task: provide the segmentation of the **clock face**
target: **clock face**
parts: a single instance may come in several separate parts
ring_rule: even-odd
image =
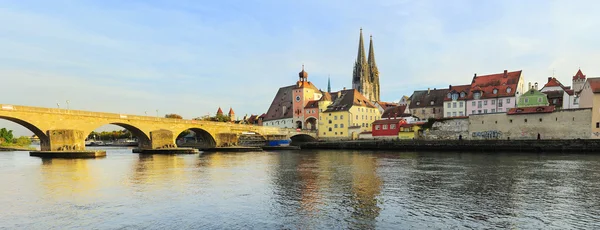
[[[296,96],[296,98],[295,98],[297,102],[299,102],[301,98],[299,97],[301,96]]]

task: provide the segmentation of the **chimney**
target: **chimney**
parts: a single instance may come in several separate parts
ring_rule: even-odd
[[[428,88],[427,93],[428,96],[430,93],[430,88]]]
[[[549,83],[552,79],[552,77],[548,77],[548,81]]]
[[[452,85],[449,85],[449,90],[452,90]]]
[[[475,72],[473,78],[476,78],[477,76],[477,74]]]
[[[535,90],[538,90],[538,83],[536,81],[535,86]]]
[[[528,84],[528,90],[532,88],[532,85],[530,81]]]
[[[504,74],[503,77],[506,78],[507,76],[507,70],[504,70]]]
[[[343,90],[346,90],[346,87],[343,87]]]

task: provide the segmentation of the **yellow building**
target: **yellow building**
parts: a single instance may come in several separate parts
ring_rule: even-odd
[[[410,124],[404,124],[400,126],[400,129],[398,133],[398,138],[401,139],[413,139],[418,137],[419,136],[418,133],[421,128],[421,126],[420,125]]]
[[[591,138],[596,139],[600,139],[600,78],[587,78],[587,80],[584,84],[581,91],[580,95],[580,99],[579,108],[592,108],[591,129],[591,134],[592,132]]]
[[[362,132],[371,131],[371,124],[376,120],[380,119],[381,115],[377,107],[355,89],[343,90],[331,93],[326,93],[319,102],[319,127],[318,134],[320,138],[349,139],[357,134],[353,135],[348,128]]]

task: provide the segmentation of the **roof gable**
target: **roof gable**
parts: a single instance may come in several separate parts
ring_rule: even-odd
[[[414,91],[414,92],[410,99],[410,103],[409,108],[413,109],[414,108],[434,107],[438,107],[443,106],[444,99],[447,95],[449,89],[434,89],[432,90],[428,90]]]
[[[347,111],[353,106],[360,106],[372,108],[376,108],[377,107],[355,89],[350,89],[348,90],[342,90],[335,93],[331,93],[333,103],[326,108],[328,109],[324,112]]]
[[[517,71],[509,72],[505,70],[504,73],[492,74],[491,75],[475,76],[473,78],[471,86],[471,91],[469,94],[467,99],[474,99],[474,93],[481,93],[481,98],[511,97],[515,95],[521,76],[522,70]]]
[[[264,116],[264,121],[275,120],[287,118],[292,118],[293,116],[292,112],[293,102],[293,89],[297,86],[293,85],[289,85],[291,86],[282,87],[279,89],[268,110],[265,117]]]

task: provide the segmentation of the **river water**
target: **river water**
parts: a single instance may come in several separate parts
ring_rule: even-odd
[[[397,229],[500,228],[523,229],[600,229],[600,155],[581,155],[434,153],[410,153],[355,151],[297,151],[230,153],[215,153],[199,155],[139,155],[126,148],[108,149],[106,158],[69,160],[65,159],[44,160],[29,156],[27,152],[0,152],[0,228],[13,229],[191,229]]]

